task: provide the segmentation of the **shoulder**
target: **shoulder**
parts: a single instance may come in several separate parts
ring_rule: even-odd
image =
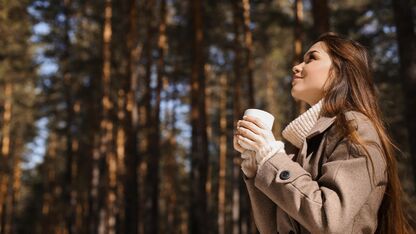
[[[337,160],[343,160],[347,163],[351,161],[363,159],[371,159],[365,162],[371,162],[370,168],[374,169],[376,181],[380,182],[386,180],[385,174],[386,164],[384,153],[380,138],[375,125],[371,119],[363,113],[356,111],[348,111],[344,113],[347,121],[352,125],[355,137],[358,137],[360,143],[357,143],[351,136],[347,136],[343,134],[338,134],[337,137],[329,137],[328,142],[327,156],[330,161]],[[332,130],[335,132],[340,133],[340,131]],[[335,134],[331,136],[337,135]]]
[[[346,119],[352,126],[356,131],[358,136],[363,140],[368,141],[372,141],[377,144],[381,144],[379,135],[377,130],[373,122],[369,117],[362,113],[358,111],[346,111],[345,114]]]
[[[343,146],[349,155],[361,156],[367,154],[366,150],[362,150],[370,148],[373,149],[377,149],[378,154],[383,153],[381,140],[376,127],[373,122],[369,117],[362,113],[357,111],[348,111],[344,113],[347,123],[350,127],[351,132],[347,133],[342,129],[346,126],[333,125],[330,129],[327,135],[327,144],[326,153],[329,155],[333,153],[335,149],[339,146]],[[346,159],[350,156],[345,155]],[[374,150],[372,153],[375,154]]]

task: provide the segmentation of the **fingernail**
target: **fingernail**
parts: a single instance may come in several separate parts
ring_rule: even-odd
[[[248,116],[243,116],[243,119],[246,119],[247,117]]]

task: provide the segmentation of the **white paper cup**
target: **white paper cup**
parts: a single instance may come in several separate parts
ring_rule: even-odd
[[[265,111],[258,109],[248,109],[244,112],[244,116],[253,116],[259,118],[264,124],[268,130],[271,130],[273,126],[274,120],[274,116],[271,114]]]

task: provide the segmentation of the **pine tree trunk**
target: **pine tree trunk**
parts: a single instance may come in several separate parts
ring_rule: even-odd
[[[71,0],[64,0],[63,10],[65,18],[64,27],[64,42],[63,55],[61,59],[62,66],[66,109],[66,125],[65,129],[66,143],[66,156],[65,183],[63,197],[67,207],[66,212],[66,227],[69,234],[78,233],[75,226],[76,212],[76,192],[74,183],[75,163],[73,148],[73,142],[75,139],[73,138],[72,129],[74,116],[71,86],[72,82],[71,75],[69,69],[69,60],[70,42],[69,38],[70,28],[70,10]]]
[[[248,92],[249,98],[249,106],[252,108],[256,107],[255,106],[254,83],[253,71],[254,71],[253,49],[253,43],[252,34],[250,28],[251,19],[250,14],[250,4],[249,0],[242,0],[243,11],[244,23],[244,42],[246,50],[246,62],[247,72],[248,82],[249,94]]]
[[[243,28],[244,46],[246,53],[246,58],[245,62],[247,69],[248,82],[247,82],[249,93],[248,103],[249,107],[255,107],[253,73],[252,44],[252,36],[249,28],[250,20],[250,8],[249,1],[242,0],[244,1],[234,1],[233,8],[234,15],[233,17],[234,31],[235,35],[234,42],[235,47],[234,51],[235,55],[234,66],[233,117],[232,129],[228,129],[228,131],[233,131],[236,125],[236,121],[242,117],[242,95],[241,90],[243,82],[242,81],[242,73],[241,69],[242,65],[242,44],[240,40],[240,29]],[[232,220],[231,233],[241,233],[244,231],[249,231],[246,229],[255,229],[255,227],[249,213],[250,207],[248,195],[241,176],[241,160],[240,155],[237,151],[233,150],[230,155],[232,155],[232,195]]]
[[[56,199],[54,191],[56,190],[56,164],[58,144],[58,138],[55,132],[50,132],[48,139],[48,146],[44,160],[44,170],[42,171],[44,180],[43,185],[42,204],[41,222],[42,232],[45,233],[55,233],[55,228],[58,223],[55,216],[53,212]]]
[[[5,102],[4,107],[2,127],[1,149],[1,153],[0,157],[1,161],[0,169],[0,233],[6,232],[6,214],[5,210],[6,206],[6,202],[8,191],[8,186],[9,176],[11,172],[11,168],[9,166],[10,159],[11,141],[11,124],[12,108],[12,104],[13,86],[11,82],[6,82],[4,94],[5,98]]]
[[[105,182],[103,180],[103,193],[99,193],[99,196],[103,196],[105,207],[101,207],[100,214],[99,233],[105,232],[110,234],[115,233],[115,224],[116,216],[115,211],[116,191],[117,171],[116,156],[114,150],[113,123],[110,115],[114,105],[110,97],[111,91],[111,58],[112,22],[112,0],[105,0],[104,17],[103,42],[103,62],[102,85],[102,90],[103,94],[102,99],[102,118],[100,126],[101,128],[100,151],[100,156],[106,160],[106,164],[107,176]]]
[[[205,233],[209,232],[207,222],[207,196],[206,192],[207,170],[208,156],[209,158],[207,143],[206,113],[205,94],[205,83],[204,64],[205,60],[204,51],[204,40],[203,19],[202,12],[203,8],[201,0],[192,0],[190,6],[192,21],[192,34],[193,38],[192,49],[191,91],[191,115],[192,137],[191,162],[191,193],[190,197],[191,201],[190,210],[190,233]]]
[[[91,95],[88,104],[88,120],[91,124],[88,133],[88,138],[92,140],[89,143],[88,155],[91,155],[90,162],[90,182],[88,190],[88,212],[87,221],[88,226],[87,228],[89,233],[98,233],[98,228],[100,207],[102,206],[102,194],[98,194],[103,191],[100,187],[102,179],[104,175],[104,159],[100,154],[100,124],[102,116],[96,113],[101,113],[100,101],[102,100],[100,87],[102,82],[99,77],[93,77],[91,80],[91,85],[89,88]]]
[[[300,0],[295,0],[294,3],[295,24],[294,31],[294,56],[293,65],[297,65],[303,61],[302,51],[303,32],[302,24],[303,20],[303,2]],[[297,107],[292,114],[292,119],[293,119],[297,116],[302,113],[306,110],[306,103],[302,101],[298,100],[296,100]]]
[[[400,74],[402,85],[404,90],[406,105],[406,111],[407,127],[409,135],[410,145],[410,155],[412,155],[414,176],[416,182],[416,124],[416,111],[414,107],[416,106],[416,96],[415,92],[416,88],[416,36],[414,30],[414,20],[412,15],[411,4],[409,0],[393,0],[393,6],[397,31],[397,37],[400,61]]]
[[[158,204],[159,200],[159,187],[160,183],[159,178],[159,163],[161,154],[160,147],[160,108],[161,96],[164,74],[164,56],[167,48],[166,35],[166,2],[162,0],[160,8],[160,15],[161,19],[159,25],[158,52],[159,56],[157,64],[157,85],[155,95],[156,100],[154,108],[153,116],[149,112],[149,123],[150,129],[148,137],[149,139],[148,178],[147,176],[148,187],[150,191],[149,195],[150,201],[150,221],[148,224],[150,227],[150,233],[158,233],[159,223],[159,208]],[[150,80],[149,78],[148,89],[151,90],[150,84]],[[151,60],[150,54],[148,58],[149,65]]]
[[[162,171],[164,172],[163,180],[165,184],[166,188],[162,190],[165,198],[166,208],[166,214],[165,229],[162,233],[170,234],[177,233],[181,233],[179,229],[179,219],[180,213],[175,211],[179,211],[177,202],[178,198],[177,199],[180,186],[177,179],[178,175],[178,166],[176,160],[177,145],[176,138],[176,134],[177,130],[175,125],[176,121],[176,114],[175,116],[176,107],[174,104],[166,113],[165,120],[166,118],[166,128],[169,128],[169,130],[164,148],[169,149],[166,154],[165,160],[165,167]],[[171,96],[169,101],[174,102],[176,97],[176,92],[174,91]]]
[[[138,139],[138,111],[137,104],[135,100],[135,95],[138,84],[138,76],[136,69],[140,52],[137,42],[137,4],[136,0],[131,0],[129,10],[129,31],[127,41],[127,47],[129,52],[128,57],[128,75],[124,89],[127,94],[124,110],[126,114],[125,119],[124,128],[126,132],[125,151],[125,163],[126,167],[125,180],[125,231],[127,233],[138,233],[139,222],[142,222],[139,218],[139,201],[140,197],[138,189],[138,167],[141,159],[138,151],[138,147],[137,143]]]
[[[13,150],[10,152],[11,158],[11,164],[12,168],[11,175],[9,178],[9,182],[8,195],[6,203],[6,219],[4,233],[7,234],[12,233],[16,233],[16,219],[17,205],[19,197],[20,190],[21,184],[21,161],[19,151]],[[15,149],[20,149],[24,147],[22,140],[22,136],[19,136],[13,139],[12,148]]]
[[[227,114],[226,116],[227,110],[227,83],[226,76],[222,75],[220,78],[220,87],[222,87],[220,95],[219,104],[220,122],[219,131],[220,129],[219,152],[219,169],[218,182],[219,186],[218,191],[218,234],[225,234],[225,216],[226,212],[225,208],[226,202],[226,176],[227,138]]]
[[[155,149],[155,133],[155,121],[153,118],[156,116],[151,112],[156,111],[151,104],[153,96],[153,91],[151,85],[152,67],[153,61],[152,63],[153,42],[154,36],[153,34],[154,26],[151,22],[155,19],[153,11],[154,11],[155,1],[152,0],[145,3],[146,15],[146,31],[145,56],[146,61],[145,74],[145,80],[146,88],[144,96],[144,104],[146,119],[146,136],[147,140],[146,151],[147,166],[146,167],[147,171],[145,179],[145,202],[146,206],[145,208],[146,212],[144,224],[145,233],[157,233],[158,219],[157,221],[158,209],[157,199],[158,182],[155,164],[157,164],[157,151],[160,149]]]
[[[330,29],[329,14],[329,10],[328,1],[326,0],[312,0],[312,11],[314,23],[314,29],[313,34],[314,32],[314,37],[316,38],[323,33],[328,32]]]

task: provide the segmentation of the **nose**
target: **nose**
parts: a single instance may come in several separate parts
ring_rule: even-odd
[[[293,66],[292,70],[293,74],[296,74],[301,72],[302,71],[301,66],[302,62],[301,64],[299,64],[295,66]]]

